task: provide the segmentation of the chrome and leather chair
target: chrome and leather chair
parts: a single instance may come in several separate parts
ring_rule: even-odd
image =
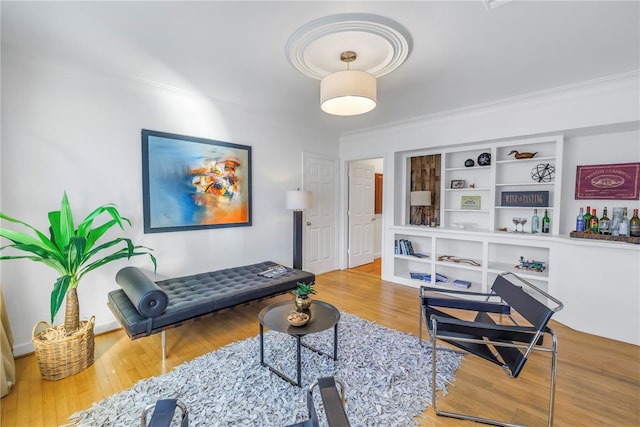
[[[435,343],[440,340],[501,367],[510,378],[517,378],[533,351],[547,352],[551,354],[550,383],[548,414],[548,426],[552,425],[553,419],[555,384],[558,345],[556,335],[547,325],[553,314],[564,308],[562,303],[534,285],[512,273],[501,273],[495,280],[489,293],[442,289],[422,286],[420,291],[421,307],[421,317],[419,327],[419,338],[422,345],[422,324],[425,323],[433,350],[433,384],[436,385],[437,365],[437,352],[444,350]],[[459,413],[443,411],[437,408],[436,392],[432,389],[432,405],[437,415],[463,419],[488,424],[508,426],[515,424]]]
[[[158,401],[154,404],[148,405],[144,410],[141,416],[141,427],[170,427],[176,412],[176,408],[178,408],[180,412],[180,427],[188,427],[188,412],[184,403],[178,399],[163,399]],[[147,422],[147,415],[152,410],[154,410],[148,423]]]
[[[332,377],[321,377],[308,388],[306,399],[309,416],[309,419],[299,423],[287,426],[288,427],[319,427],[320,425],[313,399],[313,392],[316,387],[319,388],[328,424],[329,427],[349,427],[350,425],[344,408],[345,402],[345,387],[343,382]],[[337,389],[339,384],[340,390]]]

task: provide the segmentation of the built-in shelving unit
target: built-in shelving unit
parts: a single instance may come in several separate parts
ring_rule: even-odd
[[[562,136],[546,137],[505,141],[453,148],[440,152],[442,164],[440,223],[438,227],[413,226],[406,222],[390,227],[388,236],[392,242],[402,239],[411,241],[414,250],[428,256],[420,258],[407,255],[393,254],[392,273],[394,281],[416,287],[426,284],[434,287],[451,289],[455,279],[471,282],[470,291],[488,291],[496,276],[504,271],[512,271],[544,290],[548,290],[549,280],[553,270],[549,263],[551,251],[550,237],[559,235],[561,170],[563,145]],[[513,192],[548,191],[548,204],[536,208],[541,219],[546,209],[551,220],[550,234],[530,234],[530,223],[534,207],[502,206],[502,195],[504,191]],[[528,261],[540,261],[546,266],[541,272],[517,268],[521,256]],[[513,217],[528,218],[522,232],[516,232]],[[523,153],[535,153],[534,157],[516,159],[513,150]],[[424,281],[420,276],[434,278],[444,275],[449,281]],[[487,155],[491,158],[489,165],[478,164],[480,155],[486,159]],[[536,179],[538,170],[542,171],[543,177]],[[409,182],[409,171],[406,171],[405,182]]]
[[[420,258],[407,255],[394,254],[394,280],[400,283],[416,287],[427,284],[436,288],[453,289],[452,282],[457,279],[471,282],[470,291],[487,291],[499,273],[512,271],[544,290],[548,290],[550,249],[547,239],[541,236],[530,236],[527,240],[507,233],[455,230],[410,226],[397,226],[391,228],[394,238],[409,240],[416,251],[428,256]],[[527,261],[536,261],[544,263],[546,269],[542,272],[518,269],[520,255]],[[448,282],[432,282],[410,277],[412,273],[434,277],[444,274]]]

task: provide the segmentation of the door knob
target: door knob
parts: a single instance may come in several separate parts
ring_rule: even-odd
[[[308,221],[306,223],[307,227],[308,226],[312,225],[312,223]]]

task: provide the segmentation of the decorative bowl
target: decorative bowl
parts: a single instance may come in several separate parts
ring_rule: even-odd
[[[302,312],[294,311],[287,316],[287,320],[290,325],[295,326],[302,326],[304,325],[308,322],[310,318],[308,314]]]

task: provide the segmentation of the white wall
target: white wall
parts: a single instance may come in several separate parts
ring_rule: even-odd
[[[565,136],[560,226],[561,234],[566,234],[573,229],[579,207],[588,204],[602,212],[602,207],[625,206],[632,208],[640,206],[640,201],[596,201],[574,200],[576,165],[640,162],[640,77],[636,73],[618,78],[492,104],[443,114],[342,136],[340,144],[340,156],[344,159],[371,156],[384,152],[385,167],[384,236],[392,234],[385,231],[393,225],[402,223],[405,201],[401,200],[403,153],[414,150],[433,150],[454,145],[466,145],[546,134],[561,134]],[[567,304],[558,317],[562,322],[580,330],[640,345],[639,311],[640,253],[636,247],[613,250],[612,244],[579,243],[565,238],[554,251],[560,256],[554,261],[555,278],[559,281],[550,285]],[[383,258],[382,271],[383,279],[392,280],[392,259]],[[602,300],[608,289],[613,290],[609,306],[602,311]],[[383,242],[383,254],[392,253],[388,243]],[[608,251],[606,257],[598,257],[598,252]],[[593,262],[585,261],[586,254]]]
[[[284,191],[301,187],[301,153],[306,150],[333,157],[337,155],[338,137],[286,124],[270,122],[256,114],[191,93],[106,74],[95,70],[87,71],[42,61],[5,51],[2,58],[2,123],[1,176],[2,212],[25,221],[41,229],[47,226],[47,211],[58,209],[63,191],[67,191],[77,221],[99,205],[112,202],[134,223],[125,233],[136,243],[153,248],[158,261],[158,279],[173,277],[268,260],[291,265],[291,213],[284,209]],[[219,140],[252,146],[253,168],[253,227],[150,234],[143,234],[141,170],[141,132],[142,128]],[[15,338],[15,351],[17,355],[32,351],[31,332],[37,321],[49,319],[49,296],[57,273],[43,265],[21,260],[1,262],[1,281]],[[128,262],[120,261],[89,273],[78,289],[82,317],[96,316],[96,331],[100,332],[118,326],[106,305],[108,291],[117,288],[113,276]],[[152,268],[149,260],[138,256],[130,263],[148,270]],[[64,307],[55,321],[61,323]]]

